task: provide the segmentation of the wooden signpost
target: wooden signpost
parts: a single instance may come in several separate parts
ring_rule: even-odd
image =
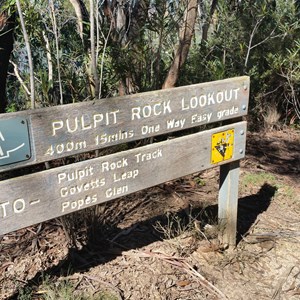
[[[177,131],[202,125],[235,119],[234,123],[138,148],[55,168],[20,177],[0,181],[0,235],[31,225],[64,215],[180,177],[219,165],[221,169],[219,200],[219,219],[222,230],[220,237],[223,243],[235,245],[238,179],[239,171],[239,160],[243,158],[245,153],[246,123],[240,119],[247,114],[249,93],[249,77],[239,77],[220,81],[103,100],[0,115],[0,173],[14,169],[127,142]]]

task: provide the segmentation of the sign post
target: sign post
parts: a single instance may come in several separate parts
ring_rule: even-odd
[[[187,175],[221,165],[219,200],[219,209],[220,239],[224,244],[235,245],[236,234],[239,162],[245,155],[247,121],[240,121],[221,127],[220,122],[240,118],[247,114],[249,93],[249,77],[241,77],[225,80],[128,96],[85,103],[66,105],[36,110],[0,115],[0,173],[10,170],[52,160],[145,138],[167,134],[185,129],[219,122],[218,127],[102,157],[87,160],[15,178],[0,181],[0,235],[28,226],[67,214]]]
[[[240,164],[238,159],[237,161],[231,162],[224,165],[220,166],[220,182],[218,202],[218,215],[219,235],[219,239],[221,243],[225,246],[231,247],[236,245],[237,221],[238,195],[239,178],[240,168],[239,166]]]

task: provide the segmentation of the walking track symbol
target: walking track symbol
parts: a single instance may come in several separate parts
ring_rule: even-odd
[[[13,149],[9,150],[6,151],[6,156],[5,154],[1,146],[0,144],[0,159],[4,159],[9,158],[11,153],[16,151],[20,149],[25,146],[25,143],[22,143],[22,144],[18,146]],[[1,131],[0,132],[0,140],[4,142],[5,142],[4,136],[3,135]]]
[[[0,117],[0,167],[28,160],[31,158],[31,150],[29,132],[29,128],[27,120],[23,118],[19,118],[1,119]]]

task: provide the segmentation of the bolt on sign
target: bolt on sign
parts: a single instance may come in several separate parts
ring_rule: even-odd
[[[221,166],[221,175],[219,197],[219,219],[223,227],[228,229],[223,240],[231,244],[235,243],[238,174],[238,161],[244,157],[247,123],[241,119],[247,114],[249,93],[249,78],[245,76],[224,80],[115,98],[5,114],[0,114],[0,173],[14,169],[111,146],[200,126],[234,119],[235,123],[226,125],[129,150],[101,157],[75,163],[19,177],[0,181],[0,235],[28,226],[67,214],[190,174],[216,166]]]

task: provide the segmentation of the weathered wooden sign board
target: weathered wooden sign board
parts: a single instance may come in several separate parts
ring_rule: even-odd
[[[8,144],[15,148],[16,140],[15,135],[10,133],[5,122],[22,119],[28,127],[28,134],[27,143],[31,149],[24,158],[21,149],[14,151],[15,159],[2,159],[0,151],[0,172],[23,166],[30,165],[93,150],[131,141],[159,135],[184,129],[226,120],[246,115],[248,110],[249,82],[249,77],[240,77],[231,79],[182,87],[102,100],[54,107],[0,115],[0,131],[6,134],[0,142],[0,147],[9,151]],[[19,161],[17,156],[20,150]]]
[[[56,168],[6,181],[0,182],[0,218],[1,222],[0,235],[5,233],[66,214],[97,204],[186,175],[212,167],[211,156],[212,136],[217,133],[231,131],[233,143],[231,147],[232,157],[227,160],[220,161],[216,164],[222,164],[243,158],[245,151],[245,143],[246,121],[171,140],[139,148]]]
[[[230,244],[235,244],[237,196],[239,160],[245,156],[246,122],[240,121],[232,124],[118,153],[72,164],[20,177],[0,181],[0,235],[31,225],[70,213],[174,179],[219,165],[221,170],[219,205],[219,218],[224,231],[224,241]],[[249,91],[249,77],[241,77],[231,79],[167,90],[139,94],[132,96],[102,100],[94,102],[75,104],[30,111],[0,115],[0,172],[122,143],[206,124],[240,117],[247,114]],[[17,130],[22,122],[22,130]]]

